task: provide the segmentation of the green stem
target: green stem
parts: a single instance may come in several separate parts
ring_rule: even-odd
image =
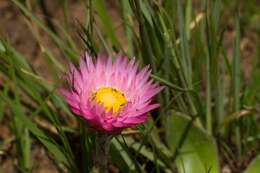
[[[112,137],[113,136],[108,134],[102,133],[97,133],[96,140],[96,148],[94,162],[95,160],[94,166],[93,173],[107,173],[108,171],[108,158],[109,154],[110,144]]]

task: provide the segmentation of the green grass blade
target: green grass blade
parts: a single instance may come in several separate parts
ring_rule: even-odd
[[[126,34],[128,42],[128,49],[127,53],[129,57],[133,57],[134,55],[134,39],[133,20],[132,16],[133,16],[132,12],[133,13],[130,6],[129,1],[120,1],[121,5],[120,4],[121,9],[123,25],[124,25],[124,30]]]
[[[128,154],[124,149],[120,143],[114,138],[112,141],[111,146],[110,153],[112,161],[117,164],[121,171],[126,172],[132,173],[135,172],[135,166],[134,162]]]
[[[113,25],[105,7],[105,4],[103,0],[97,0],[93,1],[93,6],[97,12],[101,20],[104,33],[106,33],[109,38],[110,38],[113,45],[120,50],[121,48],[121,46],[115,34]]]
[[[12,0],[12,1],[24,14],[24,15],[28,17],[43,30],[52,38],[57,45],[67,57],[73,61],[75,61],[79,58],[78,57],[77,53],[70,49],[71,48],[66,47],[65,43],[61,40],[61,38],[56,35],[52,30],[47,27],[24,6],[20,1],[16,0]]]
[[[233,67],[232,72],[232,81],[233,99],[233,111],[235,112],[239,112],[241,104],[240,101],[241,80],[240,73],[240,27],[239,20],[237,17],[235,25],[236,29],[236,36],[234,42],[233,52],[233,56],[232,67]],[[241,121],[237,120],[239,121],[236,122],[235,133],[236,144],[238,148],[238,154],[240,157],[242,153],[241,138],[240,125]]]

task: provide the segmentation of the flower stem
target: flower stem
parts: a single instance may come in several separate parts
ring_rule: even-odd
[[[102,133],[97,133],[96,138],[96,147],[94,164],[94,168],[93,172],[98,173],[107,173],[108,171],[108,159],[110,144],[112,137],[113,136],[108,134]]]

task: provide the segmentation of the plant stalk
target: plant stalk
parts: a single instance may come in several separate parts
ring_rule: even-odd
[[[94,160],[94,167],[92,172],[95,173],[108,173],[108,161],[110,145],[112,137],[112,135],[104,133],[97,133],[96,139],[95,144],[96,142],[96,148]]]

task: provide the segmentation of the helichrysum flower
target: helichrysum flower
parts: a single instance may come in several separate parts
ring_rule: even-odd
[[[159,104],[153,104],[151,98],[163,88],[149,79],[151,71],[148,66],[147,66],[141,70],[138,69],[138,65],[134,58],[129,62],[127,57],[117,56],[114,63],[111,58],[104,55],[98,55],[95,61],[87,54],[86,54],[80,58],[80,64],[78,70],[74,65],[70,64],[70,71],[65,77],[69,84],[69,88],[62,88],[60,91],[74,113],[80,116],[92,127],[99,131],[112,132],[120,132],[120,130],[145,122],[147,118],[147,113],[155,108],[159,107]]]

